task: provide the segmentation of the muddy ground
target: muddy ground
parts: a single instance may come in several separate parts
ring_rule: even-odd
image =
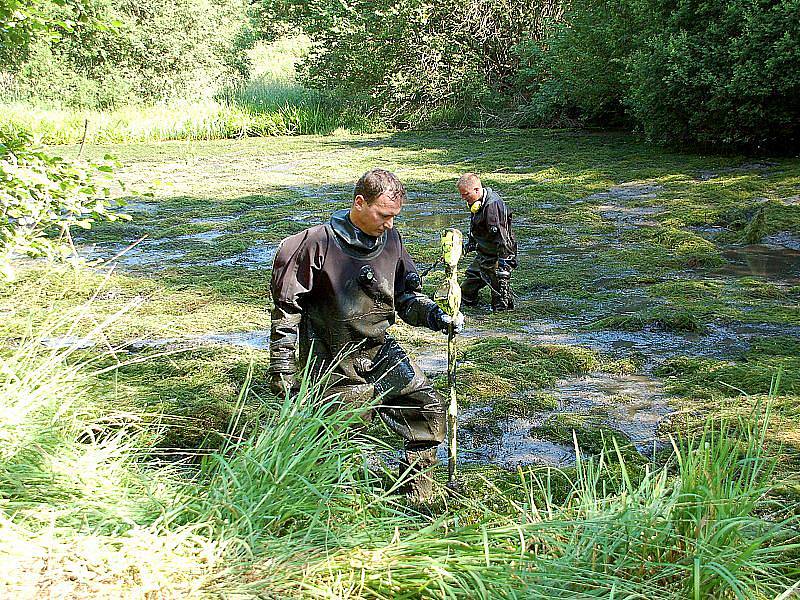
[[[279,241],[287,235],[327,220],[332,211],[348,205],[355,179],[372,166],[393,169],[407,185],[409,198],[396,225],[421,269],[435,261],[441,228],[468,228],[468,217],[453,185],[461,173],[474,170],[512,206],[521,262],[513,280],[518,310],[493,316],[485,305],[468,310],[460,357],[461,453],[463,462],[513,468],[526,464],[570,465],[580,453],[596,453],[613,438],[638,455],[651,456],[670,442],[668,436],[712,414],[746,414],[767,395],[773,375],[782,373],[772,438],[792,466],[800,447],[800,160],[671,154],[622,135],[603,133],[485,131],[255,139],[216,142],[168,143],[91,148],[92,153],[114,153],[122,162],[121,178],[129,188],[152,195],[127,198],[120,209],[133,219],[100,226],[78,238],[80,256],[97,268],[94,278],[76,278],[65,271],[45,273],[36,265],[0,298],[0,311],[9,316],[0,332],[7,340],[19,339],[31,322],[48,322],[98,291],[92,311],[102,316],[133,299],[138,307],[109,328],[105,338],[88,342],[57,324],[44,342],[53,348],[82,343],[84,354],[113,346],[121,357],[154,357],[122,368],[113,386],[119,397],[180,418],[179,426],[168,427],[160,443],[166,448],[191,447],[225,431],[238,388],[251,361],[255,369],[253,405],[269,399],[262,379],[267,363],[270,267]],[[442,336],[400,324],[395,332],[440,388],[444,388],[445,342]],[[433,270],[424,283],[431,293],[443,274]],[[113,264],[114,274],[103,284],[101,275]]]

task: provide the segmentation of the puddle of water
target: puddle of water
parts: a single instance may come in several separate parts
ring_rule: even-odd
[[[791,250],[800,251],[800,237],[794,235],[788,232],[780,232],[775,234],[767,236],[762,240],[762,244],[779,248],[786,248]]]
[[[551,392],[560,400],[558,413],[571,414],[590,417],[593,423],[599,423],[622,434],[629,439],[641,453],[652,449],[654,443],[658,443],[658,425],[672,410],[659,382],[645,375],[618,375],[596,374],[559,382]]]
[[[301,223],[309,227],[314,226],[320,224],[324,222],[323,218],[319,215],[311,211],[303,211],[292,215],[287,218],[291,221]]]
[[[626,356],[636,353],[645,357],[645,368],[652,368],[657,361],[680,355],[726,358],[739,355],[748,350],[754,340],[777,335],[800,335],[800,327],[781,325],[735,323],[722,325],[714,324],[708,326],[706,333],[641,331],[635,332],[609,330],[593,331],[576,331],[577,323],[566,321],[538,321],[521,327],[523,334],[519,339],[532,344],[584,346],[602,352],[607,352],[614,356]]]
[[[158,211],[158,207],[157,203],[150,203],[138,201],[129,201],[123,206],[112,202],[111,209],[119,212],[129,214],[145,214],[150,215],[154,214]]]
[[[800,278],[800,250],[780,247],[780,248],[759,244],[728,249],[722,252],[722,256],[729,261],[726,265],[713,271],[718,274],[738,277],[753,276],[792,283]]]
[[[431,377],[446,374],[448,366],[447,355],[447,347],[435,348],[428,348],[419,350],[411,355],[412,359],[427,376]]]
[[[295,186],[287,188],[298,194],[305,198],[311,198],[319,200],[323,202],[336,203],[351,202],[353,191],[352,187],[347,189],[334,186],[307,187],[301,186]]]
[[[213,230],[199,233],[183,235],[174,239],[181,240],[188,240],[199,241],[209,243],[218,238],[226,234],[225,233],[217,230]]]
[[[573,448],[548,441],[535,439],[530,436],[530,431],[535,422],[529,419],[513,418],[509,419],[498,419],[497,424],[501,431],[501,435],[493,439],[489,439],[484,435],[461,426],[458,432],[458,463],[492,464],[512,470],[520,466],[535,465],[562,466],[574,463],[576,456]],[[491,407],[475,407],[461,410],[459,414],[459,423],[463,425],[470,422],[476,415],[491,415]],[[441,462],[447,462],[448,452],[447,440],[437,448],[437,456]]]
[[[221,216],[213,216],[197,218],[193,218],[189,220],[189,224],[226,224],[230,223],[238,218],[238,215],[225,215]]]
[[[622,201],[638,199],[655,199],[658,193],[664,189],[662,185],[632,182],[628,182],[616,186],[612,186],[608,191],[592,194],[583,200],[591,200],[608,199]]]
[[[130,268],[145,267],[156,270],[160,270],[166,268],[184,256],[185,252],[176,250],[168,251],[160,248],[162,241],[157,242],[146,240],[135,246],[114,260],[113,264],[123,268]],[[90,262],[99,261],[108,261],[128,246],[119,244],[103,247],[94,244],[77,248],[80,257]]]
[[[541,411],[528,418],[494,418],[492,408],[488,406],[464,408],[459,414],[459,462],[492,464],[509,469],[529,465],[567,466],[575,463],[576,455],[573,446],[536,438],[531,430],[559,414],[566,414],[586,417],[588,426],[603,426],[623,434],[641,453],[648,453],[656,446],[664,445],[658,434],[659,424],[672,410],[659,382],[645,375],[616,375],[596,374],[560,381],[550,392],[558,399],[559,407],[556,411]],[[447,442],[437,449],[440,460],[447,459]],[[476,418],[487,422],[492,426],[484,428],[476,424]]]
[[[40,341],[42,345],[49,349],[60,350],[69,348],[78,349],[84,349],[96,346],[94,342],[85,338],[77,336],[53,336],[42,338]]]
[[[257,331],[217,334],[208,334],[199,336],[195,339],[203,346],[207,343],[227,345],[264,350],[269,349],[270,339],[270,330],[255,330]]]
[[[686,228],[686,229],[695,233],[707,239],[712,240],[718,236],[729,231],[727,228],[719,226],[690,226]]]
[[[215,345],[226,345],[263,350],[269,349],[270,335],[270,330],[256,330],[247,332],[221,333],[211,333],[185,337],[159,338],[135,341],[128,345],[127,348],[134,351],[139,351],[146,349],[162,348],[166,346],[188,348]]]
[[[779,199],[782,204],[789,206],[795,206],[800,205],[800,195],[796,195],[788,197]]]
[[[258,269],[263,269],[271,267],[278,249],[278,245],[269,244],[258,248],[251,248],[244,252],[234,256],[207,263],[210,266],[238,266],[249,270]]]
[[[630,207],[606,204],[598,207],[597,208],[603,218],[624,225],[648,225],[653,226],[658,224],[655,221],[649,218],[663,213],[663,207]]]

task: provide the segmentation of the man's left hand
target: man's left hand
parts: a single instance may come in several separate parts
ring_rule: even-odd
[[[432,329],[443,332],[449,332],[451,325],[455,334],[462,333],[464,326],[464,315],[459,311],[454,317],[445,313],[442,309],[437,307],[436,313],[432,315],[433,326]]]

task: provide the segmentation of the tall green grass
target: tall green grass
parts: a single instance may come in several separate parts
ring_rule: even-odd
[[[41,104],[36,98],[20,99],[8,94],[0,96],[0,125],[29,132],[42,144],[71,144],[81,142],[88,119],[87,141],[94,143],[152,142],[170,140],[208,140],[260,136],[326,134],[339,130],[361,133],[375,130],[379,126],[376,122],[316,91],[305,88],[295,80],[295,66],[311,43],[301,35],[258,46],[250,52],[253,65],[250,81],[236,87],[217,91],[204,90],[196,96],[187,95],[185,99],[150,105],[121,106],[110,110],[90,110]]]
[[[360,410],[339,408],[325,393],[325,381],[313,382],[306,376],[297,396],[264,400],[255,420],[231,423],[222,446],[191,464],[164,464],[151,454],[159,429],[136,406],[118,407],[96,384],[97,355],[82,350],[80,340],[62,350],[47,350],[38,335],[3,348],[0,366],[0,551],[4,556],[0,588],[17,598],[68,592],[83,597],[192,597],[204,594],[241,597],[392,598],[772,598],[789,588],[798,575],[796,523],[772,497],[775,461],[764,448],[770,405],[756,407],[748,418],[729,422],[709,422],[699,434],[675,441],[672,458],[633,477],[616,445],[597,457],[582,457],[571,474],[566,497],[552,488],[552,470],[522,470],[517,486],[495,491],[510,509],[499,512],[467,497],[445,496],[425,510],[408,504],[397,492],[399,482],[369,466],[366,457],[384,450],[354,427]],[[250,402],[248,373],[238,399],[240,407]],[[86,335],[102,337],[103,322]],[[92,318],[87,308],[77,318]]]

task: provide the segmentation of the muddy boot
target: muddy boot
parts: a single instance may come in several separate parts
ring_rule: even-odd
[[[417,503],[429,501],[434,497],[434,482],[431,471],[437,463],[436,454],[437,447],[429,447],[420,449],[410,448],[406,449],[404,458],[400,462],[399,471],[402,478],[405,473],[406,480],[402,490],[410,501]]]
[[[495,312],[514,310],[513,294],[510,283],[511,270],[498,269],[496,273],[497,293],[493,290],[492,297],[492,310]]]

